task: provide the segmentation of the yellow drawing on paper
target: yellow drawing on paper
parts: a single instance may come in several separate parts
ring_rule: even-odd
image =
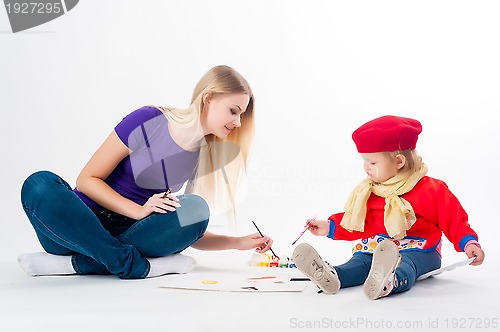
[[[201,283],[204,284],[218,284],[219,282],[215,280],[202,280]]]

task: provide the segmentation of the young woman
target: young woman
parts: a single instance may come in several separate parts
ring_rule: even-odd
[[[234,196],[239,181],[244,171],[254,128],[254,96],[246,80],[235,70],[227,66],[218,66],[209,70],[196,85],[189,108],[181,109],[147,106],[130,113],[119,123],[87,163],[76,180],[76,188],[71,188],[62,178],[48,171],[37,172],[28,177],[22,188],[21,197],[23,207],[45,252],[23,254],[17,259],[22,267],[29,275],[90,274],[114,274],[123,279],[135,279],[159,276],[169,273],[186,273],[194,267],[194,259],[179,253],[190,246],[202,250],[255,249],[259,252],[266,252],[272,244],[272,238],[257,233],[241,237],[224,236],[206,232],[209,219],[209,209],[207,201],[227,206],[234,211]],[[178,196],[171,194],[180,190],[187,181],[185,193]]]

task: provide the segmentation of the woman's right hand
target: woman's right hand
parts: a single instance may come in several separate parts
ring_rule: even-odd
[[[317,236],[324,236],[328,235],[330,228],[330,224],[329,220],[322,220],[308,219],[308,221],[307,221],[309,225],[308,230],[313,234]]]
[[[181,207],[179,203],[179,199],[175,195],[171,194],[165,195],[165,193],[158,193],[160,194],[155,194],[149,198],[147,202],[139,208],[136,218],[138,220],[142,219],[146,217],[155,212],[164,214],[164,213],[176,211],[176,208]]]

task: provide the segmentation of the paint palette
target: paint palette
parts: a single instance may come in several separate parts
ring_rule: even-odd
[[[293,259],[285,255],[280,255],[278,259],[278,257],[273,257],[266,253],[262,254],[257,253],[253,253],[250,260],[248,262],[249,265],[253,267],[265,267],[288,268],[297,268],[293,261]]]

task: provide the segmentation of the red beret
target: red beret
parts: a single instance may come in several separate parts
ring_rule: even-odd
[[[366,123],[353,132],[352,137],[359,153],[389,152],[399,150],[415,149],[418,136],[422,132],[422,127],[420,122],[416,120],[408,118],[393,116],[388,115],[377,118]]]

